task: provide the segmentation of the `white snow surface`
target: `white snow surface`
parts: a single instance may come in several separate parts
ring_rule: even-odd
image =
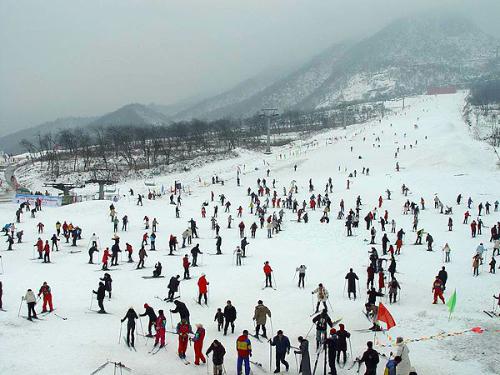
[[[166,257],[170,232],[180,239],[190,217],[197,221],[201,238],[192,240],[203,250],[202,266],[191,271],[195,277],[205,273],[209,282],[209,308],[197,305],[193,299],[197,294],[196,278],[181,282],[181,299],[189,306],[192,324],[203,323],[207,331],[204,352],[214,338],[220,340],[226,348],[225,367],[228,374],[236,374],[235,340],[243,329],[253,330],[252,316],[257,300],[262,299],[272,312],[272,329],[282,329],[296,347],[299,334],[305,336],[311,325],[311,291],[321,282],[329,289],[332,319],[342,318],[351,336],[353,355],[361,355],[373,334],[353,331],[370,327],[363,313],[369,245],[362,240],[369,238],[362,219],[376,205],[379,195],[385,198],[379,213],[386,209],[406,233],[402,254],[398,257],[398,278],[402,288],[401,302],[390,305],[383,299],[398,324],[387,334],[408,339],[464,330],[479,326],[487,330],[482,334],[469,333],[459,336],[409,343],[410,358],[419,375],[498,374],[499,320],[490,318],[482,311],[492,309],[492,295],[499,292],[498,276],[487,273],[491,250],[488,228],[476,240],[470,237],[469,226],[461,223],[466,206],[457,206],[455,200],[459,193],[474,200],[472,212],[475,218],[478,203],[500,199],[500,178],[491,147],[471,138],[461,116],[465,94],[408,98],[406,108],[383,120],[322,133],[310,141],[274,149],[271,156],[242,151],[239,157],[209,164],[191,171],[154,178],[157,186],[170,186],[178,179],[191,187],[192,195],[183,195],[180,220],[175,218],[174,206],[168,204],[168,196],[153,201],[145,199],[141,208],[130,197],[115,203],[119,218],[127,214],[130,220],[130,231],[120,233],[122,249],[127,241],[133,245],[135,260],[144,229],[142,220],[145,215],[159,220],[157,252],[149,251],[145,270],[134,270],[136,264],[122,263],[113,272],[113,298],[104,302],[109,315],[88,313],[92,289],[96,289],[103,274],[99,265],[87,265],[88,240],[94,231],[103,245],[111,247],[112,228],[108,211],[109,201],[90,201],[58,208],[44,207],[35,220],[24,214],[19,228],[25,231],[23,244],[15,244],[13,252],[1,251],[4,270],[2,275],[4,312],[0,312],[0,374],[88,374],[107,360],[121,361],[137,374],[205,374],[207,365],[186,366],[176,357],[177,337],[167,332],[167,349],[154,356],[148,354],[152,341],[146,346],[142,336],[136,337],[137,352],[131,352],[123,343],[119,344],[120,320],[131,305],[141,314],[145,302],[157,309],[164,309],[170,330],[169,306],[154,296],[166,296],[169,276],[182,273],[181,257]],[[329,224],[318,223],[322,211],[311,211],[309,224],[297,223],[295,215],[286,210],[282,232],[267,240],[265,230],[257,230],[257,239],[250,239],[249,227],[257,218],[249,214],[246,187],[256,188],[256,178],[264,178],[268,164],[279,195],[295,179],[299,187],[298,201],[309,200],[308,181],[312,177],[316,194],[322,193],[329,176],[333,178],[332,210]],[[62,240],[59,252],[51,253],[53,264],[44,264],[31,259],[37,238],[36,225],[41,220],[45,225],[44,241],[54,233],[56,220],[71,222],[83,228],[83,238],[78,247],[81,253],[70,253],[71,247]],[[69,319],[64,321],[52,314],[35,323],[16,317],[21,299],[29,287],[37,292],[44,280],[51,286],[56,313]],[[205,220],[200,217],[201,202],[209,200],[211,190],[217,196],[223,192],[232,203],[233,229],[226,229],[227,215],[219,208],[223,256],[210,256],[215,250],[214,233],[210,230],[211,202]],[[446,305],[432,305],[432,282],[443,264],[442,245],[450,243],[452,262],[446,265],[449,275],[445,299],[456,289],[458,298],[456,311],[450,321]],[[433,234],[435,252],[425,252],[425,246],[413,246],[412,217],[401,214],[405,199],[418,203],[421,196],[426,200],[426,210],[421,212],[419,226]],[[353,237],[345,237],[344,221],[336,220],[340,199],[344,198],[346,209],[354,208],[357,195],[362,197],[361,222]],[[229,298],[238,311],[235,334],[222,337],[213,321],[217,307],[223,307]],[[232,252],[240,242],[237,226],[236,209],[240,204],[244,209],[243,217],[249,238],[248,255],[242,267],[233,266]],[[351,266],[361,280],[361,298],[351,302],[343,293],[344,278]],[[479,277],[472,277],[471,258],[480,241],[488,248],[487,260]],[[447,232],[447,218],[432,207],[435,193],[445,204],[453,206],[454,232]],[[269,346],[252,339],[253,359],[268,367]],[[274,270],[278,289],[263,289],[263,264],[268,259]],[[298,289],[293,279],[295,270],[301,263],[307,265],[306,289]],[[0,208],[1,225],[14,220],[15,204],[2,204]],[[147,192],[143,180],[119,184],[122,194],[132,187],[137,192]],[[151,275],[155,261],[162,261],[164,279],[144,279],[140,276]],[[500,214],[493,211],[482,219],[488,227],[500,220]],[[226,179],[225,185],[211,186],[209,182],[214,172]],[[236,186],[236,168],[245,165],[240,187]],[[358,173],[346,191],[347,174],[355,169]],[[292,374],[298,373],[292,353],[288,358]],[[405,198],[399,189],[404,182],[411,193]],[[348,374],[352,357],[339,374]],[[387,337],[378,332],[376,339],[388,344]],[[385,200],[386,188],[393,192],[391,201]],[[309,338],[311,352],[314,347],[314,329]],[[193,347],[188,346],[188,359],[193,361]],[[360,174],[363,167],[370,168],[370,176]],[[112,365],[100,373],[112,375]],[[385,361],[382,357],[378,372],[382,374]],[[380,243],[381,231],[377,223],[377,242]],[[398,145],[401,150],[398,159],[393,158]],[[401,172],[395,172],[395,161],[401,165]],[[23,302],[20,315],[28,314]],[[376,348],[388,354],[391,348]],[[198,177],[208,183],[199,185]],[[389,234],[392,244],[396,235]],[[146,329],[147,318],[141,322]],[[35,308],[41,310],[41,301]]]

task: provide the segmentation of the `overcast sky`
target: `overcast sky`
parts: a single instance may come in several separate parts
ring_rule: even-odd
[[[0,135],[60,117],[99,115],[131,102],[167,104],[189,97],[218,93],[254,75],[271,68],[292,66],[305,61],[333,43],[348,38],[357,38],[377,30],[395,18],[431,8],[436,0],[148,0],[0,0]],[[440,4],[447,3],[453,9],[470,14],[486,32],[499,36],[500,0],[439,0]]]

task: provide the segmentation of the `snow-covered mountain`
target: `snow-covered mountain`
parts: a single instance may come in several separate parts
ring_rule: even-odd
[[[375,34],[359,42],[335,45],[301,68],[282,79],[262,89],[244,100],[234,97],[230,105],[213,107],[196,105],[180,113],[182,118],[195,117],[215,118],[229,115],[239,117],[251,116],[264,107],[275,107],[281,110],[292,109],[312,110],[331,106],[340,101],[368,100],[410,94],[424,93],[427,87],[455,84],[464,84],[492,71],[500,71],[498,61],[494,62],[496,47],[500,41],[485,33],[467,19],[456,15],[432,15],[427,14],[409,18],[403,18],[393,22]],[[231,96],[229,91],[225,96]]]
[[[146,105],[137,103],[132,103],[119,108],[115,111],[105,114],[89,124],[90,127],[109,126],[120,126],[133,125],[137,126],[156,125],[168,125],[170,121],[167,116]]]

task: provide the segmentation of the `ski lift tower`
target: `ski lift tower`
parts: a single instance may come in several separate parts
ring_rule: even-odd
[[[70,191],[71,190],[75,188],[80,188],[84,186],[84,185],[79,184],[63,183],[44,183],[44,187],[51,187],[62,191],[64,196],[68,196]]]
[[[104,186],[109,185],[113,185],[119,182],[110,176],[111,174],[109,169],[103,169],[95,168],[93,171],[93,178],[92,178],[84,182],[87,183],[97,183],[99,186],[99,200],[104,200]]]
[[[267,142],[265,154],[271,154],[270,141],[270,126],[271,118],[279,116],[277,112],[278,110],[275,108],[265,108],[261,110],[261,117],[265,117],[266,119],[266,124]]]

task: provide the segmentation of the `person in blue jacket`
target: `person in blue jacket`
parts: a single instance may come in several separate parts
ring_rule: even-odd
[[[280,366],[282,362],[285,366],[287,372],[289,369],[289,364],[285,359],[286,355],[290,353],[290,342],[287,336],[283,335],[283,330],[278,330],[276,336],[271,340],[269,340],[271,346],[276,346],[276,369],[273,373],[280,373]]]

